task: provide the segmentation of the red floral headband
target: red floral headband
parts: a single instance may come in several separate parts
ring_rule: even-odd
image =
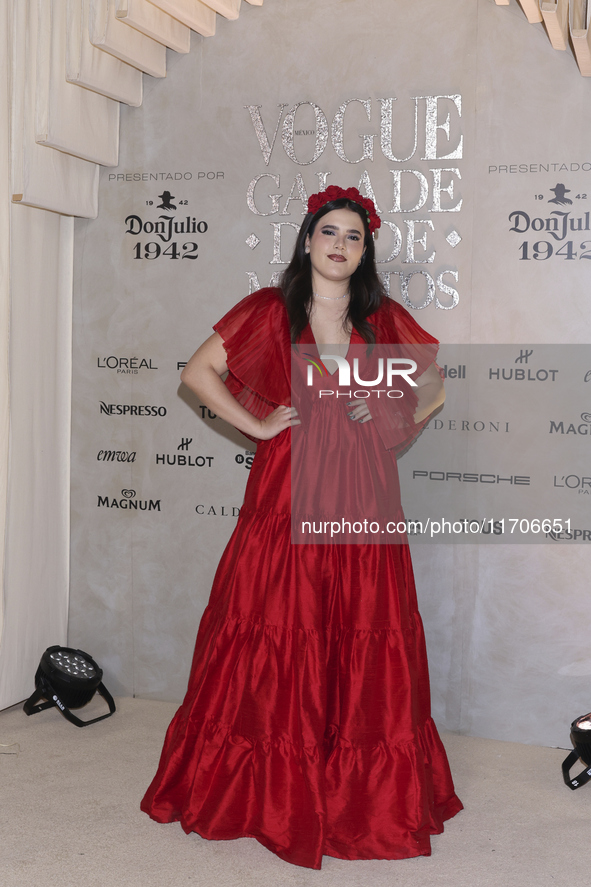
[[[330,185],[323,191],[311,195],[308,201],[307,213],[316,214],[320,208],[330,202],[344,198],[352,201],[360,205],[365,211],[367,216],[368,226],[371,234],[381,226],[381,220],[376,211],[373,201],[368,198],[364,198],[357,189],[352,187],[345,190],[337,186]]]

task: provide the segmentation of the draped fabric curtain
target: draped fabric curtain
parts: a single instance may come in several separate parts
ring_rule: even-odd
[[[0,567],[4,563],[8,461],[8,437],[9,395],[8,372],[9,306],[10,277],[9,260],[10,204],[10,161],[9,138],[10,110],[10,11],[7,3],[0,6],[0,262]],[[4,597],[0,594],[0,639],[2,638],[4,617]]]
[[[27,25],[27,3],[2,3],[1,48],[2,116],[0,230],[0,556],[4,568],[1,607],[0,675],[0,708],[20,700],[31,692],[34,673],[42,651],[52,643],[66,643],[68,594],[70,367],[73,217],[11,203],[17,176],[29,176],[31,161],[22,154],[27,127],[33,127],[31,95],[35,80],[35,66],[23,66],[23,52],[30,56],[34,46]],[[33,143],[31,149],[45,150]]]
[[[9,438],[3,437],[3,462],[8,464],[8,484],[4,491],[4,513],[6,518],[2,639],[0,649],[0,708],[18,701],[32,693],[34,676],[41,654],[49,645],[66,643],[68,596],[69,528],[69,447],[71,367],[71,303],[74,218],[18,205],[11,207],[9,244],[10,326],[8,373],[10,392]]]
[[[66,643],[68,607],[69,520],[69,454],[71,382],[71,320],[74,216],[93,218],[98,214],[99,165],[117,166],[119,143],[119,102],[141,106],[143,75],[166,76],[166,49],[188,53],[192,30],[203,37],[214,36],[218,15],[233,21],[244,11],[241,0],[47,0],[5,0],[0,5],[0,619],[0,709],[25,699],[32,691],[35,671],[46,646]],[[248,0],[253,8],[264,0]]]

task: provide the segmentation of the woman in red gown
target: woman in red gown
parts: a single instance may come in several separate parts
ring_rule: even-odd
[[[323,502],[342,489],[346,508],[359,497],[367,508],[387,490],[390,507],[401,516],[395,454],[417,435],[432,411],[443,401],[442,384],[435,363],[436,343],[403,308],[385,296],[375,268],[373,232],[380,223],[373,204],[355,190],[332,187],[311,197],[293,257],[279,289],[262,289],[237,304],[215,327],[216,332],[195,352],[181,378],[218,415],[258,442],[238,523],[219,564],[209,602],[200,624],[187,694],[168,730],[157,773],[142,802],[142,809],[158,822],[180,821],[183,829],[213,840],[252,836],[287,862],[319,869],[323,854],[344,859],[395,859],[430,854],[430,837],[463,807],[455,794],[445,752],[431,717],[426,652],[408,544],[323,543],[295,544],[292,535],[292,497],[297,483],[299,500]],[[292,342],[318,367],[323,352],[347,354],[347,348],[395,344],[423,348],[416,394],[393,423],[376,401],[323,397],[296,413],[290,391]],[[333,383],[323,374],[325,390]]]

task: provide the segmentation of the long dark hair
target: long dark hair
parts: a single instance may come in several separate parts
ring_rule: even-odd
[[[374,240],[369,230],[366,211],[357,203],[344,197],[324,204],[315,214],[307,214],[300,229],[291,261],[281,278],[281,286],[284,296],[289,319],[292,342],[296,342],[308,323],[313,297],[310,254],[305,251],[306,236],[312,236],[317,225],[324,216],[333,210],[345,208],[357,213],[363,222],[365,252],[360,265],[350,278],[350,298],[344,324],[353,327],[367,343],[375,343],[375,333],[372,324],[366,319],[377,310],[387,296],[376,269]]]

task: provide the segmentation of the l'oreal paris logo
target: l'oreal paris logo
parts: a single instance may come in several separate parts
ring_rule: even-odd
[[[417,371],[417,363],[411,359],[401,358],[377,358],[377,377],[371,380],[359,378],[359,358],[353,358],[353,379],[356,384],[369,388],[381,385],[386,375],[386,387],[392,388],[394,383],[394,377],[402,377],[411,387],[418,387],[416,382],[410,376]],[[306,355],[303,355],[308,362],[307,373],[307,386],[312,387],[314,368],[318,370],[321,376],[327,371],[325,365],[327,361],[333,361],[337,364],[338,372],[338,383],[339,387],[351,386],[351,369],[348,359],[339,355],[324,354],[321,361],[314,360]]]

